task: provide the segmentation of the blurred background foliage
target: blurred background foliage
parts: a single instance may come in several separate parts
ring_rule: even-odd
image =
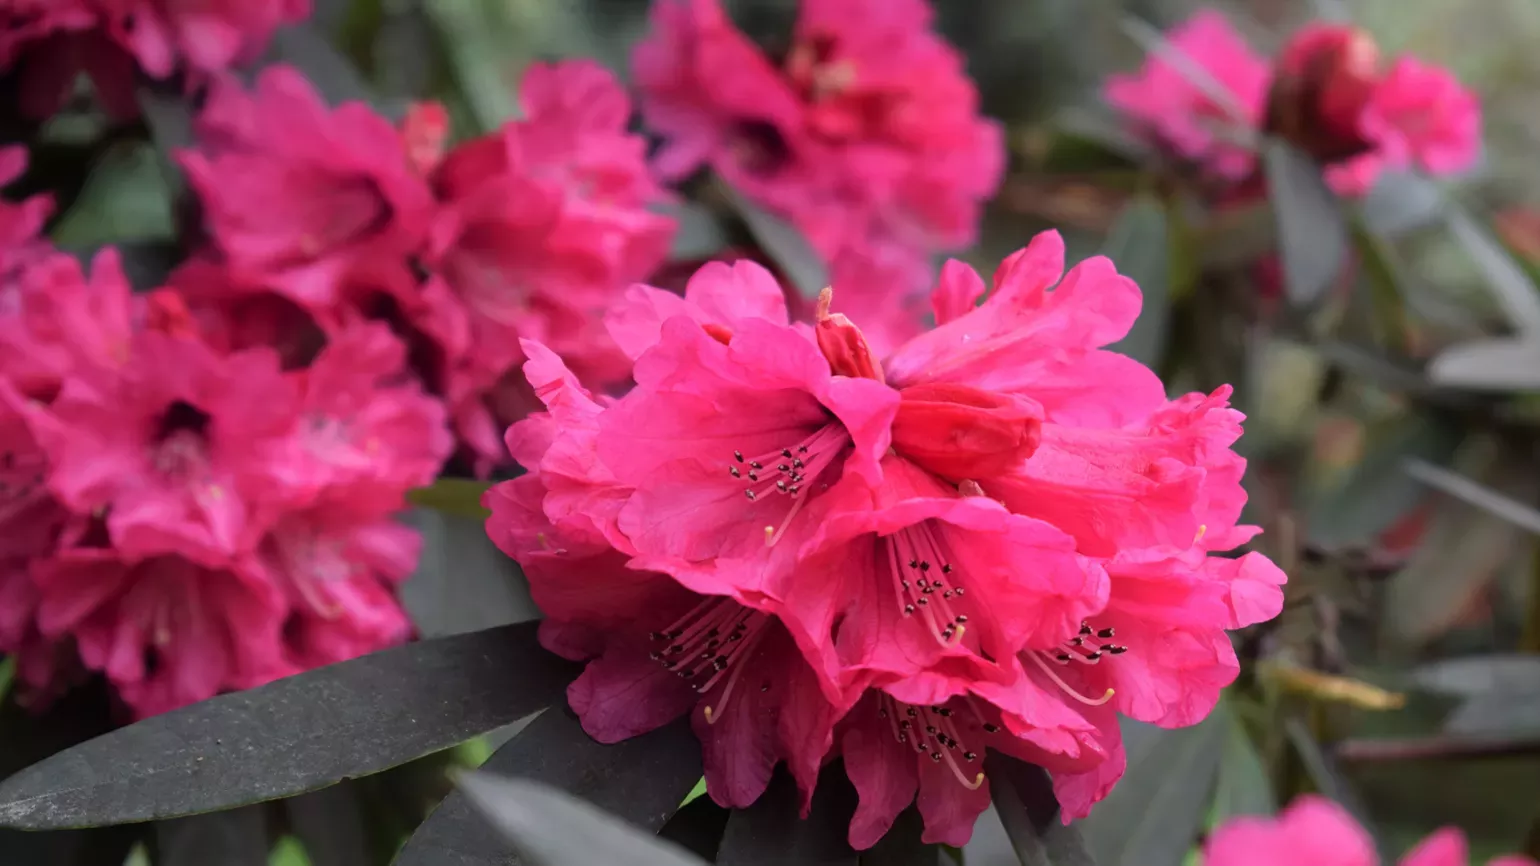
[[[1540,235],[1512,210],[1540,205],[1540,53],[1540,5],[1524,0],[1459,4],[1426,0],[1237,0],[1219,4],[1264,55],[1310,17],[1350,18],[1372,31],[1387,55],[1405,50],[1450,68],[1484,98],[1486,150],[1479,170],[1450,184],[1395,178],[1341,219],[1287,185],[1270,205],[1215,217],[1177,179],[1130,149],[1098,94],[1106,75],[1141,63],[1140,21],[1164,30],[1198,5],[1170,0],[938,0],[938,27],[967,54],[987,111],[1008,124],[1012,170],[987,213],[980,245],[963,256],[986,272],[1041,227],[1064,230],[1073,258],[1105,251],[1146,290],[1146,315],[1123,347],[1163,372],[1175,391],[1233,383],[1249,422],[1241,447],[1250,458],[1251,519],[1268,529],[1259,544],[1291,574],[1284,617],[1239,638],[1246,669],[1217,714],[1191,730],[1129,729],[1129,777],[1086,823],[1085,832],[1103,866],[1162,866],[1184,862],[1206,829],[1231,814],[1269,812],[1301,791],[1318,790],[1344,801],[1367,822],[1386,852],[1401,852],[1436,825],[1455,823],[1470,832],[1477,859],[1517,849],[1540,855],[1540,482],[1535,430],[1540,420],[1540,300],[1533,282]],[[522,68],[534,59],[590,55],[626,78],[628,52],[646,26],[646,0],[318,0],[312,29],[283,32],[271,52],[303,68],[332,100],[364,98],[396,118],[413,99],[438,98],[450,108],[457,139],[519,116],[514,92]],[[174,180],[148,137],[106,127],[85,98],[49,124],[24,187],[70,177],[51,231],[58,244],[82,251],[110,242],[144,246],[130,261],[152,268],[154,246],[175,239]],[[459,632],[532,615],[508,563],[489,550],[466,496],[441,492],[416,515],[431,545],[407,599],[425,635]],[[766,45],[784,38],[794,0],[727,0],[736,21]],[[709,213],[683,219],[680,257],[701,259],[721,246],[722,228]],[[966,856],[969,866],[1015,863],[997,818],[988,814]],[[1269,301],[1253,265],[1283,238],[1287,293]],[[271,856],[283,866],[312,862],[303,845],[287,840]],[[175,137],[175,119],[149,113],[149,133]],[[797,251],[766,249],[792,274]],[[456,758],[474,764],[484,745]]]

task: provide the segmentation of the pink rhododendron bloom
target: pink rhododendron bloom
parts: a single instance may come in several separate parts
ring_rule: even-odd
[[[627,131],[631,104],[614,76],[588,60],[531,66],[520,85],[520,100],[527,116],[453,150],[439,163],[432,179],[441,204],[426,261],[433,273],[409,316],[443,348],[446,370],[444,389],[462,436],[481,457],[496,463],[506,459],[497,440],[497,428],[535,408],[522,402],[512,414],[498,411],[510,378],[518,380],[519,338],[536,339],[561,354],[584,380],[600,384],[624,379],[630,367],[602,328],[602,314],[630,282],[644,278],[665,259],[675,222],[648,209],[666,197],[646,167],[644,139]]]
[[[1258,55],[1220,12],[1205,9],[1165,34],[1171,51],[1182,54],[1181,60],[1152,54],[1137,74],[1112,76],[1105,88],[1105,98],[1141,131],[1186,160],[1202,164],[1223,179],[1241,180],[1255,168],[1255,154],[1233,140],[1237,133],[1259,127],[1263,117],[1270,74],[1268,62]],[[1184,67],[1189,64],[1208,76],[1225,97],[1197,85]]]
[[[547,615],[540,633],[545,646],[569,658],[592,661],[567,693],[586,730],[602,742],[615,742],[650,730],[688,713],[703,744],[708,793],[723,806],[745,807],[766,788],[776,763],[785,759],[808,799],[840,713],[837,690],[806,661],[793,635],[770,609],[748,605],[728,594],[696,593],[666,575],[627,566],[630,543],[615,527],[616,509],[629,493],[594,459],[601,408],[547,349],[530,343],[530,379],[550,411],[518,423],[509,432],[509,448],[532,473],[493,488],[486,496],[489,534],[499,547],[521,562],[538,604]]]
[[[239,565],[214,569],[172,554],[136,560],[89,544],[90,537],[40,566],[34,574],[39,594],[38,625],[46,636],[72,635],[85,667],[104,673],[137,717],[150,716],[233,689],[247,688],[294,671],[278,655],[280,631],[284,623],[283,597],[276,587]]]
[[[369,267],[389,284],[411,284],[408,259],[425,237],[432,201],[426,184],[413,172],[395,128],[360,102],[329,109],[296,69],[281,66],[265,69],[250,94],[228,79],[215,85],[198,120],[199,148],[180,152],[179,158],[203,204],[206,224],[215,246],[230,265],[266,283],[306,307],[332,308],[349,269]]]
[[[123,362],[128,355],[133,315],[131,289],[122,271],[117,251],[109,248],[98,253],[92,263],[89,276],[75,257],[60,253],[47,253],[21,271],[14,281],[0,290],[0,375],[28,396],[45,401],[54,398],[66,377],[86,370],[111,371]]]
[[[652,33],[634,52],[634,66],[645,120],[668,141],[657,162],[665,177],[680,178],[706,164],[755,201],[792,222],[830,263],[850,251],[892,244],[910,251],[903,261],[908,273],[886,294],[896,298],[927,278],[927,253],[969,245],[975,237],[980,205],[996,188],[1004,168],[1004,145],[999,126],[978,116],[978,93],[964,72],[962,56],[930,30],[931,9],[923,0],[840,2],[809,0],[800,4],[791,47],[783,62],[774,62],[733,26],[716,0],[662,0],[654,4]]]
[[[311,13],[311,0],[216,0],[192,4],[171,0],[98,0],[108,33],[135,57],[139,65],[149,76],[159,79],[168,77],[181,63],[196,73],[218,72],[253,60],[266,48],[267,42],[280,26],[305,20]]]
[[[1448,71],[1409,57],[1401,57],[1394,62],[1375,88],[1360,122],[1365,136],[1377,145],[1388,167],[1401,167],[1414,165],[1432,175],[1454,174],[1470,168],[1477,158],[1480,146],[1480,105],[1476,96],[1462,86]]]
[[[1238,817],[1220,826],[1210,836],[1201,860],[1202,866],[1293,866],[1303,863],[1322,866],[1378,866],[1380,861],[1371,838],[1342,807],[1318,795],[1300,796],[1276,818]],[[1434,833],[1399,860],[1399,866],[1469,866],[1469,856],[1465,837],[1457,828],[1445,828]],[[1535,866],[1531,858],[1515,855],[1496,858],[1488,866]]]
[[[287,435],[295,420],[296,389],[279,371],[276,354],[261,348],[222,357],[197,340],[144,331],[133,337],[126,362],[114,370],[87,370],[67,380],[52,405],[33,408],[28,415],[52,465],[48,486],[61,501],[80,514],[106,509],[105,526],[115,551],[132,558],[170,552],[210,567],[222,567],[234,557],[250,550],[273,517],[272,506],[283,493],[285,467],[270,460],[278,439]]]
[[[0,201],[0,274],[5,274],[5,282],[9,283],[18,268],[33,261],[38,254],[50,248],[41,238],[43,227],[54,209],[51,196],[35,195],[21,202]],[[8,185],[24,175],[27,162],[27,150],[22,146],[16,145],[0,148],[0,186]],[[0,313],[11,305],[7,302],[0,305]]]

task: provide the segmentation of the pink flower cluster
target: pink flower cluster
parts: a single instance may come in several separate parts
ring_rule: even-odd
[[[922,292],[933,276],[931,254],[967,246],[974,242],[981,205],[997,188],[1004,166],[1003,136],[998,124],[979,117],[977,91],[965,73],[963,57],[930,30],[931,9],[924,0],[811,0],[800,3],[790,48],[783,57],[770,57],[732,24],[717,0],[658,0],[653,7],[653,32],[633,53],[645,121],[667,141],[656,163],[665,179],[684,178],[705,164],[748,197],[794,224],[830,264],[833,281],[844,288],[843,298],[875,317],[899,300]]]
[[[1320,796],[1301,796],[1275,819],[1235,818],[1215,830],[1209,840],[1201,862],[1202,866],[1293,866],[1307,863],[1313,866],[1377,866],[1380,861],[1371,838],[1342,807]],[[1435,832],[1399,861],[1400,866],[1466,866],[1470,861],[1465,837],[1457,828],[1446,828]],[[1530,857],[1511,855],[1491,860],[1489,866],[1537,866]]]
[[[1369,34],[1348,25],[1315,22],[1296,32],[1273,64],[1255,53],[1219,12],[1205,9],[1167,34],[1168,55],[1152,55],[1137,74],[1114,76],[1105,86],[1105,98],[1147,136],[1184,160],[1195,162],[1220,179],[1236,182],[1251,178],[1258,165],[1249,139],[1262,132],[1284,137],[1326,165],[1326,179],[1340,195],[1366,195],[1383,170],[1417,168],[1434,175],[1454,174],[1472,167],[1480,152],[1480,101],[1446,70],[1403,55],[1382,69],[1378,48]]]
[[[488,535],[523,566],[542,611],[545,646],[588,665],[567,695],[587,731],[602,742],[620,741],[688,714],[703,744],[708,793],[726,807],[752,804],[783,760],[809,797],[822,763],[839,755],[860,796],[849,839],[859,849],[874,844],[909,803],[917,800],[929,842],[964,843],[990,796],[981,764],[993,749],[1049,768],[1066,818],[1085,815],[1124,772],[1118,714],[1177,728],[1204,718],[1239,667],[1226,630],[1270,619],[1281,610],[1284,574],[1261,554],[1227,555],[1258,532],[1239,523],[1245,462],[1231,447],[1242,431],[1227,388],[1168,399],[1157,376],[1134,360],[1101,348],[1123,337],[1140,310],[1140,290],[1099,256],[1064,272],[1064,242],[1050,231],[1003,262],[989,287],[970,267],[949,261],[930,300],[937,327],[882,355],[825,291],[814,327],[791,325],[774,279],[753,263],[706,265],[679,295],[637,285],[604,321],[634,365],[635,389],[619,399],[595,398],[545,345],[526,339],[524,374],[547,410],[510,427],[506,443],[528,474],[488,491]]]
[[[174,290],[132,295],[113,249],[98,254],[89,271],[37,238],[49,203],[36,199],[0,209],[0,472],[0,650],[16,658],[22,682],[45,698],[88,670],[104,675],[131,713],[141,717],[405,640],[411,628],[392,591],[415,567],[420,539],[393,519],[409,488],[432,482],[452,445],[444,407],[409,377],[406,346],[383,325],[360,321],[336,332],[308,362],[285,369],[277,349],[261,345],[231,347],[220,335],[233,329],[204,310],[201,321]],[[23,167],[19,148],[0,153],[9,175]]]
[[[21,71],[21,107],[30,117],[47,118],[64,101],[79,71],[88,71],[104,103],[117,115],[137,115],[131,90],[136,68],[154,79],[166,79],[179,71],[198,78],[256,59],[278,27],[305,19],[310,14],[311,0],[212,0],[190,4],[178,0],[7,0],[0,31],[0,72]]]
[[[209,248],[172,278],[196,306],[214,306],[241,329],[226,336],[235,345],[276,332],[290,336],[292,354],[306,351],[294,318],[332,339],[361,321],[385,322],[409,345],[414,366],[429,390],[446,402],[458,436],[482,469],[508,461],[499,432],[538,404],[517,372],[524,359],[518,339],[535,338],[558,351],[593,385],[611,384],[629,375],[629,362],[599,325],[603,311],[630,283],[648,276],[666,258],[675,223],[648,208],[667,199],[646,168],[644,139],[627,131],[630,103],[615,79],[592,61],[574,61],[528,69],[519,92],[525,118],[443,153],[448,120],[438,105],[417,106],[398,129],[359,102],[328,108],[299,73],[282,66],[266,69],[251,93],[228,81],[216,82],[198,122],[199,148],[181,153],[181,162],[202,204]]]

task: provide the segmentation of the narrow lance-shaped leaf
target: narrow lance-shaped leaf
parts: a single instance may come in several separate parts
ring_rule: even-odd
[[[701,774],[699,745],[685,720],[614,745],[601,745],[590,738],[564,707],[552,707],[496,752],[482,765],[482,771],[523,777],[548,783],[591,801],[599,807],[648,830],[660,829]],[[504,866],[512,852],[509,843],[494,832],[472,809],[464,796],[457,792],[448,796],[413,835],[395,861],[393,866]]]
[[[1340,273],[1348,251],[1348,229],[1340,204],[1323,179],[1319,166],[1298,150],[1282,142],[1268,142],[1262,151],[1269,193],[1277,221],[1278,242],[1286,293],[1295,305],[1306,306],[1318,300]]]
[[[1170,313],[1171,256],[1165,209],[1159,201],[1149,196],[1139,196],[1129,203],[1117,219],[1101,252],[1115,263],[1120,273],[1134,280],[1142,291],[1143,303],[1140,314],[1125,338],[1108,348],[1128,355],[1147,364],[1157,364],[1164,352]]]
[[[819,255],[796,228],[780,218],[769,213],[723,181],[719,185],[735,208],[740,214],[757,241],[805,297],[813,298],[829,283],[828,269]]]
[[[1534,534],[1540,534],[1540,511],[1532,507],[1457,473],[1417,459],[1409,459],[1405,465],[1406,472],[1414,478],[1442,492],[1455,497]]]
[[[855,791],[845,774],[842,761],[825,766],[819,778],[808,818],[800,818],[801,796],[794,781],[784,768],[777,771],[768,788],[751,807],[734,813],[729,819],[717,860],[719,866],[776,866],[793,863],[809,866],[857,866],[859,856],[847,843],[848,828],[856,806]]]
[[[1226,730],[1222,718],[1212,715],[1193,727],[1168,730],[1125,719],[1122,724],[1128,767],[1122,780],[1081,824],[1089,844],[1102,866],[1179,866],[1201,831],[1215,785]]]
[[[1276,811],[1277,805],[1271,782],[1261,756],[1237,715],[1225,700],[1214,710],[1224,731],[1224,741],[1218,770],[1212,819],[1215,824],[1240,815],[1271,815]]]
[[[1439,353],[1428,366],[1427,375],[1434,383],[1446,386],[1501,393],[1518,392],[1540,392],[1540,336],[1530,337],[1482,339],[1453,345]]]
[[[157,866],[208,866],[213,863],[222,866],[268,866],[269,836],[264,814],[260,806],[224,812],[193,816],[156,824],[155,843]]]
[[[0,783],[0,826],[41,829],[102,825],[178,817],[289,796],[379,771],[445,748],[523,717],[551,703],[575,673],[574,666],[539,647],[534,622],[416,643],[307,672],[247,691],[221,696],[122,728],[45,760]]]
[[[1522,335],[1540,339],[1540,292],[1511,255],[1461,208],[1451,205],[1445,209],[1446,220],[1452,234],[1469,252],[1515,328]]]
[[[1079,826],[1062,824],[1050,777],[1041,768],[1021,762],[997,752],[992,752],[988,758],[988,772],[994,804],[1022,866],[1096,866],[1096,862],[1081,836]]]
[[[629,825],[582,800],[538,782],[500,777],[484,773],[466,773],[459,784],[471,804],[508,842],[524,854],[529,866],[590,866],[594,864],[633,864],[637,866],[704,866],[704,862],[678,846]]]

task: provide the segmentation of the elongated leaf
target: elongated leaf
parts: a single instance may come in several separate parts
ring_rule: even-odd
[[[562,707],[552,707],[486,761],[481,771],[523,777],[545,782],[589,800],[601,809],[653,832],[662,827],[701,774],[699,747],[686,720],[615,745],[602,745],[592,740]],[[447,798],[410,839],[393,866],[504,866],[511,852],[508,844],[474,813],[463,795],[456,793]]]
[[[418,508],[408,513],[408,520],[423,533],[423,550],[417,570],[401,589],[402,602],[422,635],[435,636],[464,633],[534,619],[540,615],[529,594],[528,587],[517,564],[498,549],[488,538],[481,518],[469,518],[445,511]]]
[[[1328,549],[1368,545],[1423,501],[1421,486],[1404,471],[1404,459],[1416,458],[1435,463],[1449,461],[1464,434],[1459,426],[1440,414],[1409,415],[1383,429],[1371,432],[1365,457],[1336,485],[1313,496],[1309,505],[1307,535],[1311,544]]]
[[[1483,656],[1449,659],[1423,666],[1412,672],[1413,679],[1423,688],[1464,698],[1464,702],[1444,720],[1444,733],[1459,735],[1533,736],[1540,728],[1540,656],[1515,654]]]
[[[697,796],[694,791],[660,830],[659,835],[675,843],[708,861],[715,861],[727,823],[730,817],[730,811],[718,805],[708,797],[704,796],[704,782],[700,787],[702,795]]]
[[[391,767],[468,739],[547,706],[575,674],[574,666],[542,650],[536,639],[536,623],[527,623],[461,636],[421,642],[310,671],[245,692],[226,695],[136,723],[49,758],[0,783],[0,826],[40,829],[102,825],[184,816],[292,795]]]
[[[825,767],[820,776],[809,816],[806,820],[799,818],[801,796],[794,781],[783,768],[777,771],[769,787],[751,807],[734,813],[729,820],[717,861],[722,866],[776,866],[793,863],[809,866],[856,866],[858,858],[847,842],[849,823],[855,808],[855,792],[845,775],[842,762],[836,762]]]
[[[943,862],[940,847],[922,843],[923,821],[917,808],[912,806],[899,815],[886,835],[870,849],[861,853],[859,860],[860,866],[939,866]]]
[[[1434,222],[1442,215],[1443,195],[1437,186],[1425,178],[1409,172],[1388,172],[1381,175],[1362,204],[1362,217],[1368,228],[1385,237],[1393,237]]]
[[[1058,804],[1053,793],[1051,780],[1041,768],[1021,762],[997,752],[991,752],[987,759],[991,793],[996,810],[1022,866],[1096,866],[1096,862],[1081,835],[1079,825],[1064,826],[1060,818]]]
[[[145,832],[143,827],[131,826],[43,832],[0,830],[0,861],[7,866],[122,866],[134,845]]]
[[[1292,303],[1308,307],[1319,299],[1340,273],[1349,248],[1347,224],[1339,202],[1325,183],[1319,167],[1311,159],[1290,146],[1280,142],[1269,142],[1264,148],[1263,159],[1269,186],[1269,195],[1276,213],[1278,240],[1286,292]]]
[[[728,238],[725,231],[711,210],[699,204],[685,203],[680,205],[666,207],[662,211],[677,220],[677,226],[670,252],[670,258],[675,260],[696,261],[711,258],[727,246]]]
[[[1540,534],[1540,511],[1526,504],[1457,473],[1417,459],[1409,459],[1405,465],[1407,473],[1417,480],[1438,490],[1468,503],[1531,533]]]
[[[1450,346],[1435,357],[1428,367],[1429,378],[1438,385],[1501,393],[1516,392],[1540,392],[1540,337],[1518,339],[1500,338],[1471,341]]]
[[[469,802],[496,828],[503,838],[522,852],[530,866],[589,866],[593,864],[634,864],[638,866],[705,866],[703,861],[676,845],[635,828],[580,799],[552,787],[536,782],[500,777],[483,773],[467,773],[459,783]]]
[[[1213,792],[1227,730],[1222,717],[1212,716],[1190,728],[1167,730],[1127,720],[1122,724],[1129,766],[1122,780],[1080,825],[1101,866],[1179,866],[1200,832]]]
[[[829,285],[828,269],[822,259],[800,232],[787,222],[768,212],[722,181],[719,185],[762,247],[772,258],[803,296],[812,298]]]
[[[280,63],[291,65],[303,73],[326,101],[334,105],[352,101],[374,103],[375,99],[365,79],[347,58],[314,26],[305,23],[279,29],[274,35],[261,65]]]
[[[156,866],[207,866],[214,863],[223,866],[268,866],[269,839],[265,816],[260,806],[230,811],[199,815],[159,823],[155,829]]]
[[[1143,304],[1140,315],[1127,335],[1109,348],[1149,364],[1156,364],[1164,353],[1170,313],[1170,284],[1171,268],[1170,241],[1164,206],[1156,198],[1140,195],[1126,206],[1113,226],[1102,252],[1115,263],[1119,272],[1137,282],[1143,296]]]
[[[1276,811],[1277,805],[1271,782],[1260,754],[1244,727],[1224,700],[1215,711],[1225,729],[1225,738],[1218,771],[1212,818],[1215,824],[1239,815],[1271,815]]]
[[[1445,209],[1445,216],[1451,232],[1469,252],[1516,330],[1522,335],[1540,337],[1540,292],[1512,256],[1462,209],[1452,205]]]
[[[1342,805],[1369,832],[1376,837],[1376,842],[1383,851],[1384,845],[1369,817],[1367,810],[1357,792],[1342,773],[1335,759],[1325,752],[1306,726],[1296,718],[1285,719],[1285,734],[1318,792]]]
[[[490,513],[481,503],[482,498],[491,485],[487,482],[468,479],[448,477],[437,479],[433,484],[408,491],[408,501],[415,505],[474,520],[484,520]]]
[[[351,783],[344,783],[292,798],[285,803],[292,831],[302,845],[310,866],[371,866],[369,830],[366,826],[358,791]]]

